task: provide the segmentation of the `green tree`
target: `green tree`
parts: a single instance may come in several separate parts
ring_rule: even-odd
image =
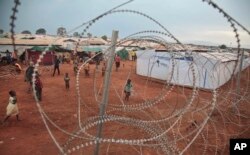
[[[92,36],[92,34],[91,33],[87,33],[88,38],[91,38]]]
[[[226,49],[227,47],[227,46],[223,44],[218,47],[221,49]]]
[[[66,28],[62,27],[59,27],[57,30],[57,34],[58,36],[62,36],[66,35]]]
[[[46,35],[46,30],[43,28],[39,28],[36,32],[36,34],[41,35]]]
[[[81,35],[77,32],[74,32],[73,35],[75,37],[79,37]]]
[[[0,34],[3,34],[4,32],[4,30],[0,29]]]
[[[107,36],[105,35],[101,37],[103,40],[107,41]]]
[[[27,30],[25,30],[20,33],[22,34],[31,34],[31,32]]]

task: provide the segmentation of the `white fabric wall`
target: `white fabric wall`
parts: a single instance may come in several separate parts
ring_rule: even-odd
[[[33,46],[16,46],[16,49],[18,53],[16,54],[19,56],[24,52],[26,52],[24,51],[28,48],[31,48]],[[14,50],[12,45],[0,45],[0,51],[5,52],[7,50],[9,50],[9,52],[13,52]],[[3,56],[5,56],[5,54],[3,53],[0,54]]]
[[[172,54],[165,52],[156,52],[153,50],[145,50],[143,51],[136,51],[137,57],[137,64],[136,73],[139,75],[146,76],[162,80],[167,80],[173,84],[187,86],[191,86],[191,87],[195,84],[197,87],[207,89],[215,89],[221,86],[227,82],[232,76],[236,61],[227,61],[223,62],[218,58],[216,56],[209,58],[201,54],[197,53],[192,53],[193,61],[185,59],[182,58],[186,57],[184,53]],[[250,65],[250,58],[244,60],[243,67],[244,69]],[[191,68],[192,62],[193,62],[193,66],[194,72]],[[193,75],[195,75],[195,80],[194,82]],[[159,63],[156,63],[158,59]]]

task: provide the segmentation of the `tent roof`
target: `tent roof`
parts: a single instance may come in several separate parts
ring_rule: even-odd
[[[40,52],[44,51],[47,47],[35,46],[34,46],[31,48],[29,49],[35,51],[40,51]],[[50,46],[48,50],[50,51],[54,51],[56,48],[57,47],[52,45],[51,48]]]
[[[49,47],[48,51],[52,51],[65,52],[71,52],[71,51],[57,46],[53,45],[50,47]],[[30,48],[30,50],[35,51],[39,51],[40,52],[44,51],[47,47],[48,46],[43,47],[39,46],[32,46],[34,47]]]
[[[76,40],[72,39],[66,39],[62,42],[78,42]]]
[[[88,52],[101,52],[102,50],[102,48],[98,47],[83,47],[83,51]]]
[[[234,61],[237,60],[237,55],[232,53],[225,52],[221,53],[217,52],[213,52],[209,53],[201,53],[199,54],[209,59],[218,60],[222,62]]]

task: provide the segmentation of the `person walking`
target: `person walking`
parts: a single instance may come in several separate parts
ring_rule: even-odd
[[[66,90],[69,90],[70,84],[69,83],[70,79],[67,72],[66,74],[65,72],[65,77],[64,78]]]
[[[119,66],[120,68],[120,63],[121,59],[119,55],[116,55],[115,60],[116,67],[116,71],[118,71]]]
[[[55,75],[56,69],[58,71],[58,75],[60,75],[60,71],[59,66],[60,62],[59,57],[58,59],[56,55],[55,57],[55,61],[54,68],[53,77]]]
[[[43,85],[38,75],[36,75],[35,78],[35,86],[36,94],[38,101],[42,101],[42,91]]]
[[[18,122],[19,120],[20,122],[19,116],[19,112],[17,104],[17,100],[16,93],[14,90],[10,90],[9,93],[9,101],[8,105],[6,109],[6,115],[3,121],[3,123],[7,121],[10,116],[15,115]]]
[[[29,86],[28,91],[27,91],[29,94],[32,89],[32,75],[34,71],[34,69],[33,62],[30,62],[30,64],[28,68],[26,69],[25,74],[25,82],[27,82]]]
[[[74,63],[74,67],[73,68],[75,76],[77,75],[78,67],[78,63],[75,59]]]
[[[135,51],[133,51],[131,52],[132,60],[133,61],[135,61]]]
[[[85,75],[86,76],[87,76],[88,78],[89,74],[90,67],[88,62],[84,65]]]
[[[125,101],[128,101],[129,99],[130,94],[131,95],[132,86],[131,79],[128,79],[126,84],[124,88],[125,97]]]

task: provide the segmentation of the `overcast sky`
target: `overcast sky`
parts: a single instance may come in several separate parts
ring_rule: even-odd
[[[154,18],[163,25],[177,38],[182,42],[187,43],[222,44],[236,46],[234,34],[230,25],[221,14],[206,3],[202,2],[202,0],[135,0],[119,9],[128,9],[140,11]],[[61,26],[66,28],[67,32],[68,31],[97,16],[113,7],[127,1],[125,0],[21,0],[21,4],[18,8],[19,11],[17,15],[16,28],[15,30],[18,34],[24,30],[29,30],[34,34],[37,29],[44,28],[47,30],[47,34],[56,34],[57,28]],[[111,36],[112,29],[119,30],[119,39],[136,32],[144,30],[162,30],[161,28],[151,21],[139,15],[128,13],[117,13],[105,17],[96,22],[88,31],[95,36],[100,36],[104,35]],[[230,15],[249,30],[250,30],[250,0],[213,0]],[[0,0],[0,28],[7,32],[10,30],[9,23],[10,23],[11,9],[14,5],[14,0]],[[250,36],[239,27],[239,32],[242,46],[245,47],[250,48]],[[83,27],[77,30],[80,34],[83,30]]]

